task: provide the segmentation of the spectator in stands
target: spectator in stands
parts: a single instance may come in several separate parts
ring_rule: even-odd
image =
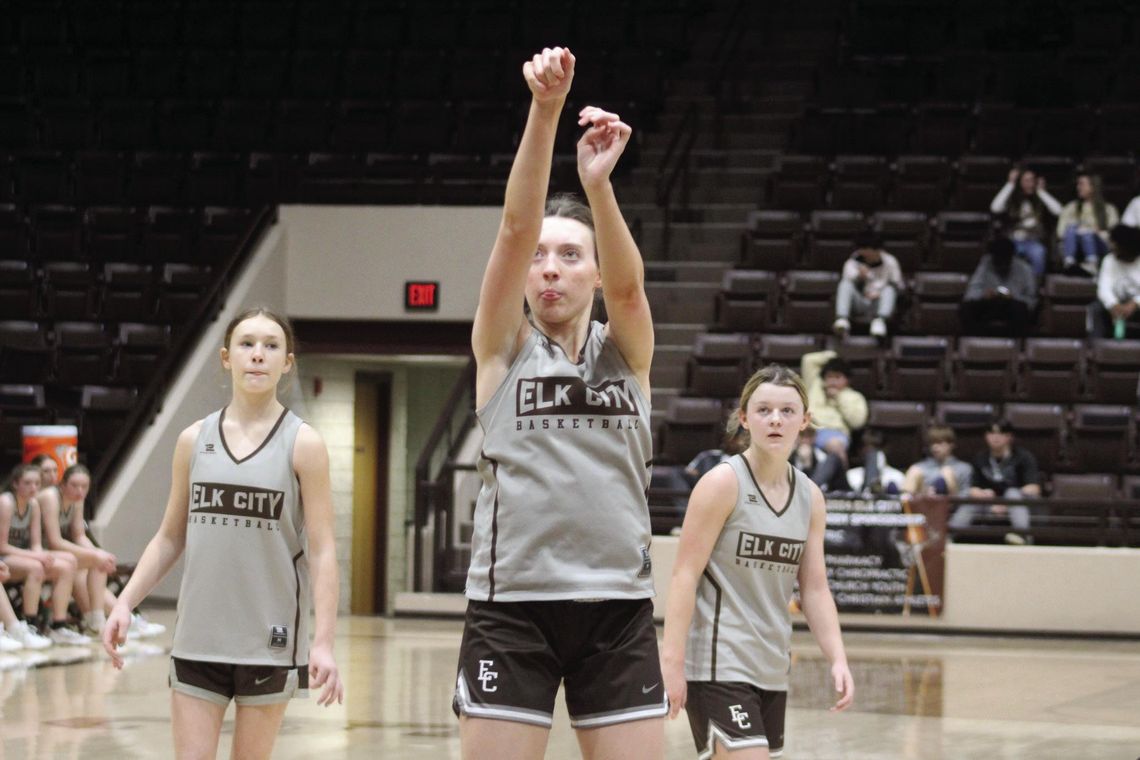
[[[854,242],[855,249],[850,258],[845,262],[837,292],[836,315],[833,330],[841,337],[850,331],[852,310],[860,317],[871,317],[870,334],[876,337],[885,337],[887,333],[887,324],[894,314],[898,296],[904,286],[901,269],[896,258],[882,249],[881,241],[875,233],[868,231],[858,234]]]
[[[44,550],[41,541],[41,521],[38,504],[35,497],[40,485],[39,469],[29,464],[21,464],[14,468],[0,496],[0,556],[10,568],[14,580],[23,582],[23,619],[26,626],[38,616],[42,586],[46,580],[52,582],[51,628],[48,637],[55,643],[69,645],[88,644],[90,639],[69,628],[67,611],[76,572],[76,563],[72,555]]]
[[[824,451],[840,457],[846,466],[853,432],[862,429],[868,419],[868,407],[865,397],[859,392],[849,386],[849,374],[847,364],[833,351],[808,352],[801,358],[801,375],[807,388],[813,422],[816,427],[815,444]]]
[[[1037,462],[1032,453],[1014,444],[1014,428],[1008,420],[995,420],[985,432],[986,450],[979,452],[972,463],[971,484],[968,493],[971,498],[995,498],[1014,499],[1037,498],[1041,495]],[[984,514],[1008,518],[1014,530],[1005,536],[1006,543],[1023,544],[1029,540],[1030,510],[1025,504],[1007,505],[959,505],[951,517],[948,525],[956,530],[969,527],[978,516]]]
[[[51,640],[40,635],[30,628],[27,623],[18,619],[11,605],[4,584],[8,582],[12,576],[9,566],[0,559],[0,653],[18,651],[25,648],[32,649],[41,649],[51,646]]]
[[[1104,200],[1099,176],[1082,173],[1078,175],[1076,187],[1077,197],[1063,208],[1057,224],[1057,236],[1060,241],[1065,272],[1084,273],[1095,277],[1100,259],[1107,253],[1108,231],[1120,221],[1116,206]]]
[[[810,426],[801,432],[796,448],[792,452],[790,460],[793,466],[805,473],[825,492],[841,492],[849,490],[846,475],[846,462],[838,456],[827,452],[816,445],[814,429]]]
[[[722,444],[722,448],[710,449],[699,452],[684,469],[684,476],[690,487],[694,485],[707,472],[717,465],[746,449],[749,441],[740,428],[733,431],[726,431]]]
[[[867,430],[862,437],[861,466],[853,467],[847,470],[846,477],[848,490],[873,496],[884,495],[896,495],[900,493],[905,479],[904,473],[889,464],[883,447],[885,439],[879,430]]]
[[[1006,237],[993,238],[988,247],[988,253],[982,258],[970,279],[960,309],[963,333],[969,335],[1024,336],[1030,332],[1037,303],[1037,281],[1032,269],[1026,261],[1016,257],[1014,243]]]
[[[1047,261],[1046,230],[1047,215],[1059,216],[1062,210],[1061,203],[1045,190],[1045,178],[1026,168],[1014,168],[1010,172],[1008,181],[999,191],[991,203],[990,209],[993,214],[1005,214],[1009,220],[1009,233],[1015,245],[1017,254],[1028,261],[1039,278],[1045,273]]]
[[[928,427],[925,434],[929,455],[907,469],[902,489],[903,493],[914,496],[927,495],[942,495],[953,496],[967,492],[970,487],[972,471],[970,464],[956,458],[953,454],[956,438],[954,431],[948,426],[935,424]]]
[[[1140,194],[1130,201],[1121,217],[1121,223],[1134,228],[1140,228]]]
[[[1110,234],[1111,252],[1104,258],[1098,277],[1097,300],[1089,305],[1088,320],[1090,335],[1099,338],[1111,337],[1125,338],[1129,324],[1135,326],[1140,325],[1140,229],[1121,224],[1114,227]]]

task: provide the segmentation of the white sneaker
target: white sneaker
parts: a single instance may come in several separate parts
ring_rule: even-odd
[[[53,628],[49,631],[49,637],[53,643],[63,645],[72,645],[77,646],[91,644],[91,638],[67,627]]]
[[[132,615],[131,624],[128,630],[128,638],[150,638],[160,635],[166,631],[166,626],[148,621],[140,614],[137,613]]]
[[[832,327],[833,332],[840,337],[844,337],[850,330],[850,322],[848,319],[840,317],[835,320]]]
[[[874,318],[870,324],[869,332],[871,336],[878,337],[883,337],[887,335],[887,326],[885,322],[882,318]]]
[[[3,624],[0,624],[0,653],[18,651],[24,648],[23,644],[5,632]]]
[[[10,654],[0,654],[0,671],[11,670],[25,666],[24,665],[24,660],[18,656]]]
[[[27,649],[43,649],[52,646],[52,640],[39,634],[25,621],[20,621],[12,631],[7,632],[7,635],[11,637],[21,644]]]

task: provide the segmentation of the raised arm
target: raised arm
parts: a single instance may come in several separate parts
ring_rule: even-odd
[[[191,456],[201,425],[200,421],[182,431],[177,440],[172,465],[171,487],[162,523],[142,554],[128,583],[120,595],[106,622],[103,633],[103,644],[116,668],[121,668],[123,660],[115,648],[125,643],[130,621],[131,610],[139,604],[161,580],[180,557],[185,547],[189,501]]]
[[[826,505],[822,492],[813,483],[812,488],[812,513],[807,543],[798,573],[802,609],[809,626],[821,650],[830,662],[834,686],[840,697],[831,710],[841,711],[850,706],[854,697],[854,684],[848,665],[841,634],[836,606],[828,585],[824,554],[824,533],[826,526]]]
[[[525,323],[522,310],[527,272],[538,244],[549,179],[557,124],[573,77],[574,57],[567,48],[546,48],[523,65],[523,74],[532,96],[528,118],[508,180],[501,223],[482,282],[472,333],[472,346],[478,367],[477,386],[481,392],[486,387],[488,395],[494,391],[517,351]]]
[[[649,391],[649,372],[654,346],[654,332],[650,310],[644,287],[644,267],[640,253],[617,203],[610,177],[632,134],[632,129],[615,114],[588,105],[579,113],[579,125],[589,125],[577,148],[579,176],[594,219],[603,296],[608,317],[608,333],[645,390]]]
[[[314,688],[323,687],[317,702],[325,707],[333,702],[343,703],[343,687],[333,653],[333,649],[339,593],[339,571],[335,554],[334,525],[327,447],[317,431],[305,424],[298,433],[293,454],[293,465],[300,482],[307,538],[314,604],[315,630],[309,658],[309,673]]]
[[[663,678],[670,705],[670,717],[674,719],[686,703],[687,685],[684,673],[685,649],[696,600],[696,590],[721,531],[733,509],[737,498],[737,482],[731,467],[719,465],[708,472],[694,487],[685,515],[670,583],[665,618],[664,640],[661,653]]]

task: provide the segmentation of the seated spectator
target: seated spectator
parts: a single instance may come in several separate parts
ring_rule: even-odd
[[[1007,420],[998,420],[991,424],[985,434],[986,450],[979,452],[972,463],[971,484],[968,495],[975,498],[1000,498],[1013,499],[1036,498],[1041,495],[1037,463],[1031,452],[1013,444],[1014,428]],[[1027,535],[1030,528],[1030,511],[1028,505],[959,505],[950,518],[949,527],[956,529],[967,528],[980,515],[985,514],[1008,518],[1014,530],[1005,536],[1006,543],[1023,544],[1029,540]]]
[[[988,254],[983,256],[971,277],[960,310],[963,332],[967,335],[1024,336],[1030,332],[1037,303],[1037,281],[1029,264],[1016,256],[1013,242],[1006,238],[994,238],[988,246]]]
[[[1121,217],[1121,223],[1134,228],[1140,228],[1140,194],[1130,201]]]
[[[864,433],[861,460],[864,465],[848,469],[846,474],[849,490],[874,496],[885,495],[896,495],[900,493],[905,479],[904,473],[890,465],[883,450],[883,437],[879,431],[871,430]]]
[[[799,441],[790,458],[791,464],[806,474],[825,492],[839,492],[848,490],[846,475],[846,462],[837,455],[826,452],[815,444],[815,430],[810,426],[800,434]]]
[[[1107,251],[1108,231],[1119,222],[1119,215],[1115,206],[1105,201],[1102,194],[1100,178],[1096,175],[1080,174],[1077,179],[1076,189],[1078,197],[1063,208],[1057,224],[1056,234],[1060,242],[1063,259],[1063,269],[1067,272],[1095,276],[1101,259]]]
[[[860,317],[872,317],[870,324],[870,334],[877,337],[887,336],[887,324],[894,314],[898,296],[904,286],[901,269],[896,258],[883,250],[878,236],[869,231],[860,234],[854,241],[855,250],[849,259],[845,262],[837,292],[836,315],[833,330],[842,337],[850,331],[852,310]]]
[[[702,476],[717,465],[728,460],[732,456],[745,450],[748,444],[747,431],[743,428],[738,428],[734,431],[726,432],[722,444],[722,448],[704,450],[697,454],[694,458],[685,468],[683,474],[690,487],[695,485]]]
[[[1010,221],[1010,236],[1014,242],[1017,254],[1028,261],[1039,278],[1045,274],[1048,255],[1046,241],[1048,215],[1057,216],[1062,212],[1062,204],[1045,190],[1045,179],[1030,169],[1014,168],[1010,172],[1008,181],[999,191],[990,204],[991,213],[1007,215]]]
[[[1130,324],[1134,328],[1140,324],[1140,229],[1121,224],[1114,227],[1110,235],[1111,252],[1104,258],[1098,277],[1097,300],[1089,305],[1089,330],[1092,337],[1103,338],[1111,336],[1118,338],[1125,338]]]
[[[968,491],[971,483],[971,465],[953,456],[956,439],[955,433],[950,427],[936,424],[928,427],[925,434],[929,456],[912,465],[907,469],[902,489],[903,493],[914,496],[929,495],[939,495],[954,496]]]
[[[846,467],[852,433],[865,425],[868,417],[868,406],[865,398],[861,393],[850,387],[847,364],[833,351],[808,352],[801,358],[801,375],[807,389],[813,424],[816,428],[815,445],[827,453],[840,457]]]

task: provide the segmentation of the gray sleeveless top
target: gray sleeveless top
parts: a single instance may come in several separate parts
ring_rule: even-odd
[[[58,522],[62,539],[70,540],[70,526],[73,519],[74,513],[77,508],[82,512],[82,502],[66,503],[63,498],[62,492],[57,487],[59,507],[59,513]]]
[[[476,505],[471,559],[466,588],[468,598],[486,601],[646,598],[654,595],[649,552],[651,535],[646,495],[652,451],[649,402],[616,346],[605,338],[603,325],[593,321],[579,360],[572,362],[558,345],[534,329],[491,399],[477,414],[486,436],[477,467],[483,481]]]
[[[791,620],[787,609],[811,524],[811,479],[789,464],[790,494],[786,505],[769,505],[759,488],[750,467],[741,454],[718,466],[731,466],[738,480],[738,499],[716,543],[698,587],[696,603],[686,649],[686,679],[697,681],[743,681],[768,690],[787,690],[790,659]]]
[[[26,507],[25,513],[21,516],[18,509],[14,507],[8,530],[8,543],[15,548],[31,549],[31,525],[33,510],[30,502]],[[15,496],[12,501],[15,502]]]
[[[303,421],[287,409],[259,448],[239,461],[232,455],[220,433],[225,410],[209,415],[202,424],[191,460],[189,506],[184,568],[172,652],[173,657],[223,663],[301,667],[308,662],[310,586],[300,489],[293,467],[293,445]]]

